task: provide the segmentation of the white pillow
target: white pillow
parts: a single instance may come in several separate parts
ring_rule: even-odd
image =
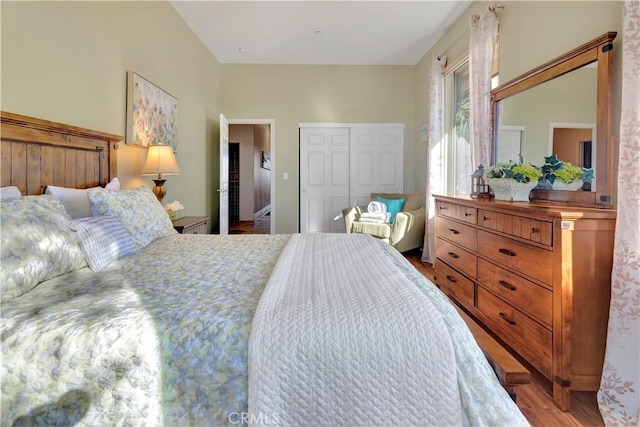
[[[77,189],[48,185],[45,190],[45,194],[49,194],[59,199],[72,219],[78,218],[89,217],[91,216],[91,210],[88,198],[87,197],[87,189]],[[106,186],[105,188],[111,190],[120,190],[120,183],[117,177],[111,180]],[[92,187],[96,189],[101,187]]]
[[[118,178],[116,177],[114,177],[105,187],[105,189],[118,191],[119,189],[120,191],[120,183]]]
[[[136,246],[130,233],[125,229],[120,221],[116,217],[105,215],[107,216],[99,216],[74,219],[69,222],[69,227],[78,232],[79,241],[89,267],[94,271],[100,271],[116,260],[132,255],[136,253]]]
[[[15,186],[6,186],[8,187],[4,187],[0,188],[0,199],[5,199],[15,197],[22,197],[22,195],[19,189]]]

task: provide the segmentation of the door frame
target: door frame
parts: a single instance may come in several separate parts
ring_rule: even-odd
[[[276,206],[275,200],[276,190],[275,180],[276,174],[276,152],[275,123],[275,119],[249,119],[231,118],[227,117],[228,125],[243,125],[264,124],[268,124],[270,127],[270,160],[271,164],[270,191],[270,204],[271,208],[270,219],[270,234],[275,234]]]

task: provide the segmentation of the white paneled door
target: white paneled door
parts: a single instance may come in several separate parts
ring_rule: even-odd
[[[355,127],[350,129],[350,199],[353,205],[366,205],[371,199],[371,192],[395,193],[403,191],[404,159],[403,153],[404,143],[404,129],[397,127]]]
[[[229,173],[229,123],[226,117],[222,114],[220,114],[220,186],[218,190],[219,194],[219,234],[228,234],[229,230]]]
[[[341,210],[349,205],[349,128],[300,128],[300,226],[301,232],[340,232],[343,227],[342,222],[332,220]]]
[[[371,192],[387,192],[391,193],[403,191],[403,171],[404,127],[399,125],[326,125],[300,126],[300,232],[344,232],[344,221],[338,217],[344,208],[354,205],[365,205],[370,201]]]

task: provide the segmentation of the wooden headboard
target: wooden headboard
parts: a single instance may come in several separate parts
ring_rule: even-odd
[[[6,112],[0,112],[0,186],[17,186],[24,195],[42,195],[47,185],[75,188],[87,188],[105,185],[117,175],[117,152],[118,142],[122,140],[120,136]]]

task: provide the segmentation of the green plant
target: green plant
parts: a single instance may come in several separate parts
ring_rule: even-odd
[[[552,155],[544,158],[545,162],[541,169],[544,177],[550,184],[554,183],[556,179],[564,183],[568,184],[581,179],[584,182],[590,182],[593,178],[593,170],[588,168],[583,168],[576,166],[569,162],[560,161],[554,153]]]
[[[498,178],[511,179],[522,183],[535,182],[540,179],[543,175],[539,168],[530,164],[517,163],[512,161],[507,162],[500,162],[485,171],[485,178]]]

